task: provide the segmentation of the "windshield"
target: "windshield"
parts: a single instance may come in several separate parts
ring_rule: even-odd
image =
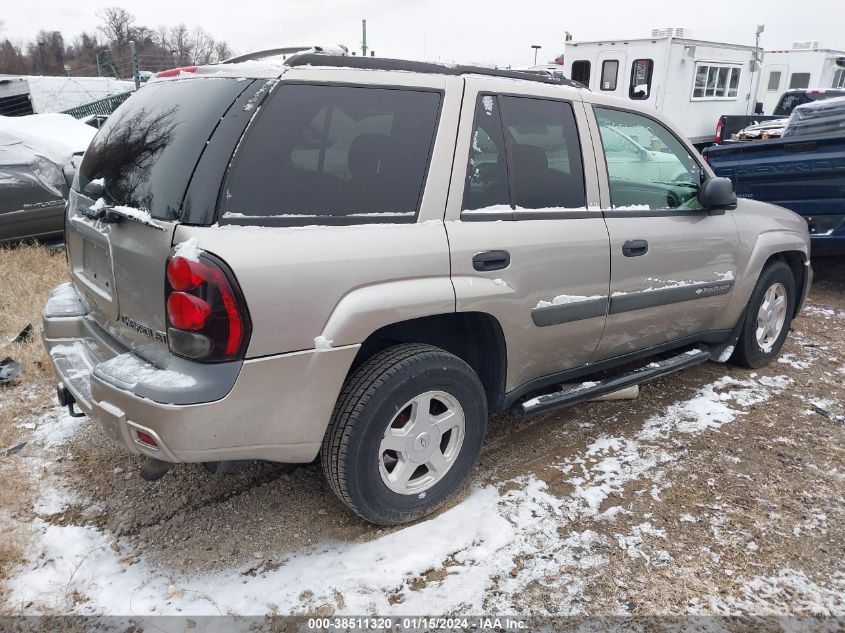
[[[215,78],[162,81],[147,84],[117,109],[102,126],[86,152],[80,168],[80,191],[91,181],[102,178],[108,202],[149,212],[153,218],[165,220],[178,219],[183,196],[194,168],[208,139],[222,116],[248,83],[232,79]]]

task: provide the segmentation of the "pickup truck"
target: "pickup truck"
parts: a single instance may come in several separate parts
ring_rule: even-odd
[[[714,141],[717,145],[732,141],[733,136],[747,127],[769,121],[789,118],[793,110],[800,105],[826,99],[845,96],[845,89],[808,90],[804,89],[793,89],[783,93],[771,115],[756,114],[752,115],[722,115],[717,122]]]
[[[782,138],[712,146],[704,150],[704,157],[718,176],[730,178],[733,182],[737,196],[776,204],[787,208],[801,215],[807,220],[814,254],[839,254],[845,252],[845,97],[820,103],[810,103],[796,108],[790,119]]]

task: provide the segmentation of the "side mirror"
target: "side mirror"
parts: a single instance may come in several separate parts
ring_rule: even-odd
[[[731,179],[720,177],[715,177],[709,179],[704,182],[699,192],[698,197],[699,202],[704,210],[717,210],[732,209],[736,208],[737,199]]]
[[[90,181],[85,187],[82,192],[86,197],[93,199],[97,199],[103,196],[104,187],[101,181]]]

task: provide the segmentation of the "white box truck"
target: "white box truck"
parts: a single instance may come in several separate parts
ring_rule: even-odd
[[[722,114],[744,114],[752,112],[758,74],[751,70],[756,47],[686,38],[684,29],[654,29],[651,37],[594,41],[566,42],[563,63],[565,75],[597,92],[612,95],[650,107],[666,116],[678,126],[694,144],[703,146],[712,143],[715,125]]]

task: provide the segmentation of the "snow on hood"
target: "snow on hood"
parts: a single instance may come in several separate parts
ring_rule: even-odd
[[[22,157],[28,154],[41,156],[59,164],[67,163],[73,154],[85,151],[98,130],[66,114],[51,113],[14,117],[0,116],[0,165],[13,164],[22,164],[20,160],[8,161],[13,156]]]

